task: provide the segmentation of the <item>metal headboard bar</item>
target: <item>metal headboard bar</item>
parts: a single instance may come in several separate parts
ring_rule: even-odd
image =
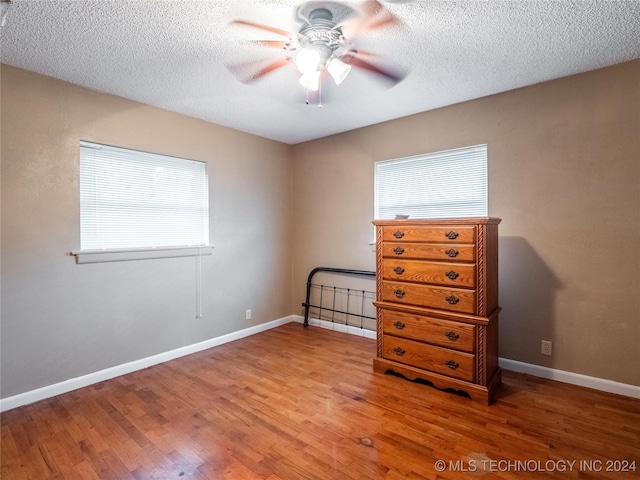
[[[355,314],[349,312],[345,312],[333,309],[323,308],[322,306],[322,298],[323,286],[321,286],[321,297],[320,306],[312,305],[310,303],[310,298],[312,285],[312,280],[314,275],[319,272],[328,272],[349,275],[364,276],[375,277],[376,273],[375,271],[371,271],[323,267],[315,267],[310,273],[307,280],[306,289],[306,295],[305,302],[301,305],[305,308],[304,315],[304,326],[308,327],[309,311],[310,307],[318,308],[331,311],[331,312],[349,315],[355,315]],[[362,312],[364,312],[364,295],[365,291],[362,291],[363,295],[363,301]],[[362,315],[356,315],[362,318],[376,318]],[[335,306],[335,292],[337,287],[333,287],[334,291],[334,308]],[[352,289],[347,289],[348,294]],[[347,303],[349,299],[349,296],[347,296]],[[348,309],[348,302],[347,304],[347,311]]]

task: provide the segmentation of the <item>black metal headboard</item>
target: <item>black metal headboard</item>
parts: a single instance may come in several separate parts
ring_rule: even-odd
[[[341,275],[360,276],[371,277],[375,278],[376,272],[372,271],[359,270],[324,267],[316,267],[309,274],[306,286],[306,296],[305,301],[302,305],[304,308],[304,325],[306,328],[309,324],[309,319],[310,309],[314,308],[318,309],[318,318],[322,320],[323,312],[332,314],[330,321],[334,321],[335,314],[343,315],[345,319],[345,324],[349,324],[349,317],[360,318],[360,328],[363,328],[364,319],[375,320],[375,316],[365,314],[368,302],[367,298],[375,299],[375,292],[332,285],[314,284],[313,279],[314,275],[319,272],[327,272]],[[346,298],[346,304],[344,307],[336,306],[336,295],[340,295]],[[317,302],[311,303],[312,289],[318,290],[318,298],[314,298]],[[353,297],[359,298],[359,305],[353,305],[354,301],[351,301]],[[330,301],[328,305],[324,303],[325,299],[325,295],[329,295]]]

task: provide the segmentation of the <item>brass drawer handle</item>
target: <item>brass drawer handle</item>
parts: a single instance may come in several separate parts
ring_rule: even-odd
[[[458,368],[459,366],[459,364],[452,360],[448,360],[448,361],[444,363],[451,369],[454,370]]]
[[[447,296],[445,299],[448,303],[452,305],[456,305],[459,301],[459,298],[458,298],[453,295],[449,295],[451,296]]]
[[[448,239],[452,240],[456,239],[459,235],[457,232],[453,231],[450,231],[445,234],[445,235]]]
[[[393,324],[397,329],[402,330],[405,326],[405,324],[403,322],[397,321]]]
[[[452,270],[450,271],[445,273],[445,274],[450,280],[454,280],[458,278],[459,274],[456,272]]]
[[[400,247],[396,247],[394,250],[394,253],[397,255],[402,255],[404,252],[404,248]]]
[[[452,258],[456,257],[459,253],[457,250],[453,249],[449,249],[445,251],[445,254]]]
[[[404,290],[398,289],[394,291],[394,295],[398,298],[403,298],[403,297],[405,294]]]
[[[397,266],[394,270],[395,273],[399,275],[403,274],[405,270],[402,267],[398,266]]]
[[[393,235],[396,239],[400,239],[404,237],[404,232],[397,230],[399,231],[395,231]]]
[[[400,356],[402,356],[405,352],[405,350],[400,347],[396,347],[393,351],[394,351],[394,353]]]
[[[456,341],[459,337],[459,335],[453,331],[449,331],[449,332],[445,334],[451,341]]]

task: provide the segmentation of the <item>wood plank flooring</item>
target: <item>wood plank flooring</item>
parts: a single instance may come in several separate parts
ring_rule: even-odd
[[[376,344],[371,340],[294,323],[1,414],[1,476],[2,480],[33,479],[244,479],[450,479],[471,478],[510,479],[537,478],[640,479],[640,401],[506,371],[496,403],[489,407],[389,375],[373,374],[372,365]]]

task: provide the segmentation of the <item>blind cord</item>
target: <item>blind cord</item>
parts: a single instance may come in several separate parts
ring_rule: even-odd
[[[198,253],[196,257],[196,319],[200,319],[203,317],[202,310],[201,290],[202,284],[201,286],[202,281],[201,260],[202,256],[200,247],[198,247]]]

